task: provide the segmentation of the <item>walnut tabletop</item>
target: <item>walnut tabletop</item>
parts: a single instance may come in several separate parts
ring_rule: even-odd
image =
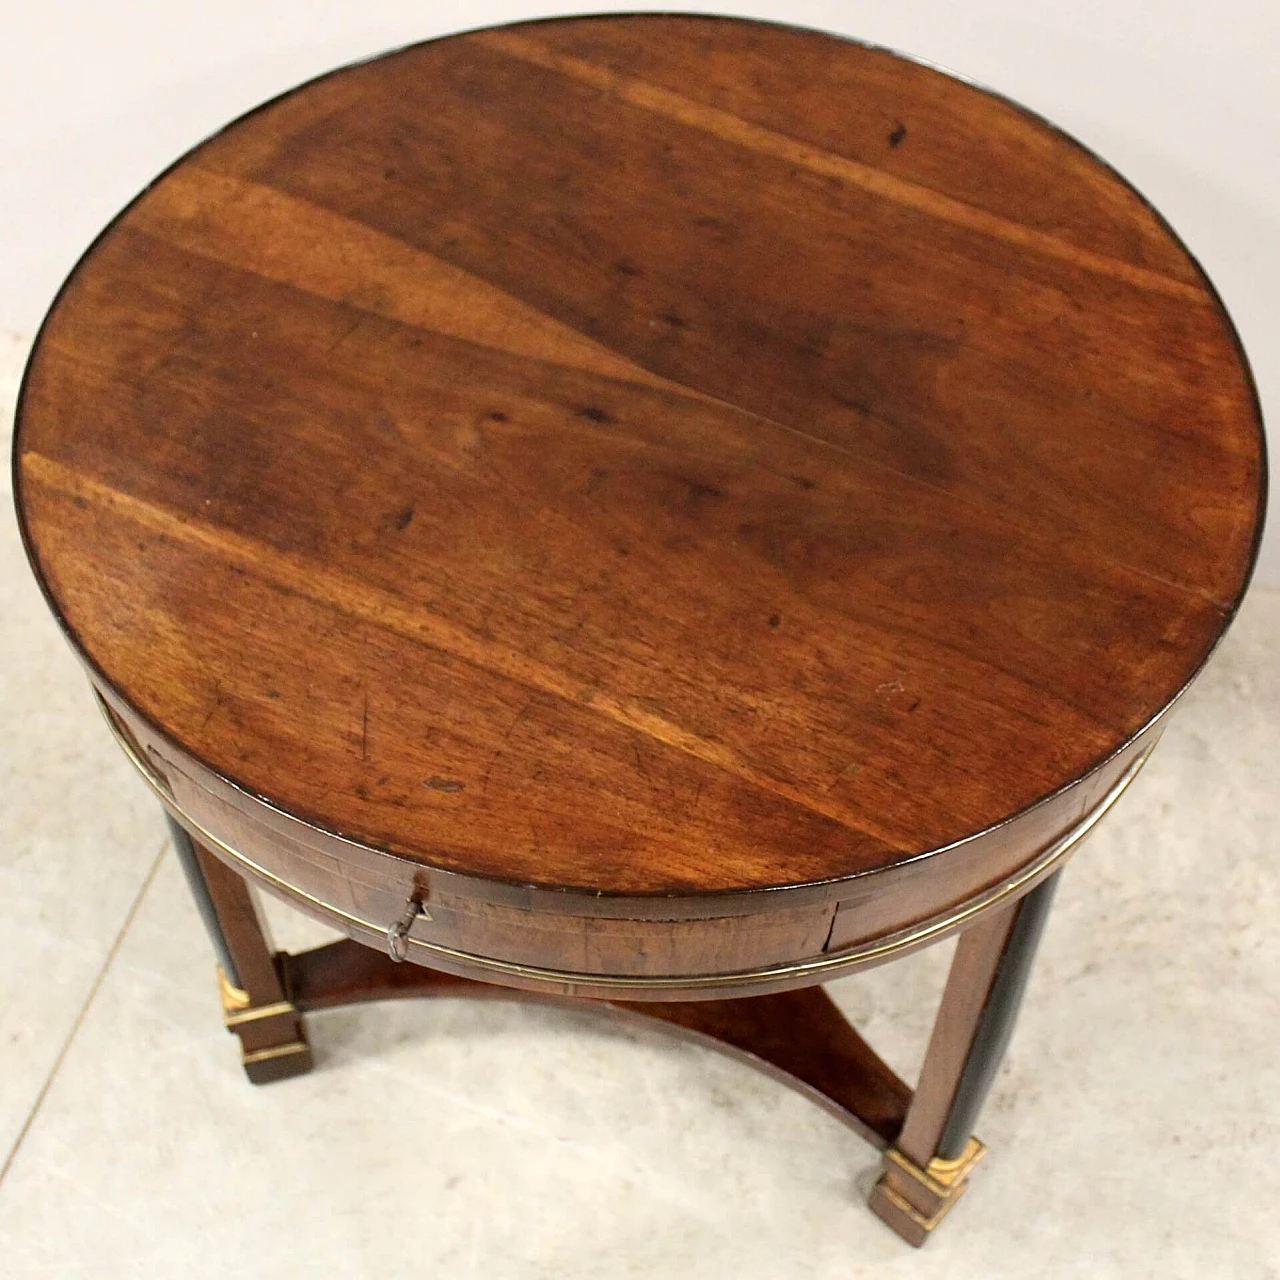
[[[320,78],[252,112],[188,153],[114,220],[71,274],[40,333],[22,389],[15,440],[16,502],[32,563],[121,745],[160,800],[217,960],[224,1019],[256,1084],[309,1070],[308,1015],[343,1003],[406,996],[566,999],[702,1040],[783,1077],[885,1152],[870,1207],[907,1242],[921,1245],[958,1200],[985,1148],[972,1131],[1008,1040],[1062,865],[1143,766],[1169,710],[1223,634],[1245,590],[1261,530],[1266,468],[1257,400],[1234,330],[1209,282],[1169,227],[1114,171],[1044,121],[987,92],[885,51],[813,32],[746,21],[662,15],[531,22],[424,43]],[[918,1081],[909,1088],[847,1022],[821,982],[959,933]],[[300,954],[274,950],[250,887],[266,887],[346,936]]]
[[[804,30],[735,20],[631,15],[534,23],[432,41],[322,77],[252,112],[191,151],[114,220],[73,272],[42,331],[23,388],[16,437],[18,499],[28,549],[51,603],[142,768],[170,801],[268,881],[297,885],[353,922],[384,929],[412,887],[429,886],[441,947],[578,972],[649,972],[590,954],[590,932],[550,953],[469,915],[464,901],[661,923],[756,915],[784,941],[707,957],[708,972],[819,955],[953,910],[1014,876],[1117,786],[1224,631],[1245,589],[1259,536],[1265,470],[1258,404],[1233,328],[1208,280],[1164,220],[1110,168],[1032,113],[894,53]]]

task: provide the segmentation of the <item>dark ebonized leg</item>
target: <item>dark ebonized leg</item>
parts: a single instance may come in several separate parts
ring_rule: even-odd
[[[286,989],[283,969],[275,953],[249,886],[238,874],[192,840],[189,834],[168,814],[174,846],[211,939],[218,965],[225,1026],[239,1037],[245,1071],[252,1082],[261,1084],[307,1072],[313,1063],[303,1020]]]
[[[1060,872],[1052,875],[1014,905],[985,918],[961,935],[915,1094],[897,1142],[886,1151],[883,1173],[871,1196],[871,1208],[908,1242],[920,1246],[964,1191],[968,1175],[985,1150],[971,1132],[1007,1048]]]

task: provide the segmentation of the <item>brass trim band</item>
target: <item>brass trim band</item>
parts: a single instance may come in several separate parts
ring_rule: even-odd
[[[298,1040],[282,1045],[254,1051],[242,1052],[241,1058],[243,1066],[248,1066],[253,1064],[291,1055],[310,1052],[310,1046],[306,1041]]]
[[[882,1196],[920,1228],[923,1233],[930,1234],[950,1211],[967,1188],[967,1184],[963,1183],[956,1189],[955,1193],[946,1197],[931,1216],[924,1215],[891,1186],[881,1181],[877,1186],[877,1193]]]
[[[550,969],[476,954],[410,936],[404,938],[410,948],[494,973],[565,986],[635,989],[691,989],[742,985],[814,975],[814,981],[824,981],[844,970],[879,961],[949,933],[977,915],[1015,897],[1062,860],[1085,837],[1131,783],[1154,750],[1155,741],[1135,759],[1097,805],[1073,828],[1057,839],[1010,878],[983,891],[962,904],[928,920],[872,941],[779,965],[729,973],[659,976],[594,974]],[[165,807],[214,851],[290,896],[304,900],[328,914],[375,935],[386,937],[388,926],[371,922],[323,901],[279,877],[218,838],[184,810],[153,775],[149,765],[118,730],[96,688],[94,694],[119,745]]]
[[[961,1182],[986,1153],[986,1146],[977,1138],[971,1135],[961,1156],[951,1160],[943,1160],[935,1156],[923,1170],[895,1147],[888,1147],[884,1153],[884,1160],[895,1165],[934,1195],[946,1196],[955,1190],[957,1183]]]
[[[297,1015],[298,1011],[295,1005],[286,1000],[262,1006],[245,1008],[242,1012],[224,1012],[224,1024],[229,1030],[247,1023],[289,1014]]]

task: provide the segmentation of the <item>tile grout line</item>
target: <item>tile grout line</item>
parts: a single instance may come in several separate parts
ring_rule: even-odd
[[[9,1172],[43,1105],[62,1064],[92,1005],[150,886],[160,866],[170,841],[166,838],[161,844],[88,992],[19,1132],[0,1169],[0,1187]]]

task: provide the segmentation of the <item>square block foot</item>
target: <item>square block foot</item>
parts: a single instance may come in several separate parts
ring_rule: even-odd
[[[934,1159],[922,1170],[894,1147],[885,1152],[883,1173],[868,1198],[871,1209],[904,1240],[915,1247],[921,1247],[966,1190],[968,1174],[985,1153],[985,1146],[977,1138],[971,1138],[961,1156],[952,1160]]]
[[[304,1074],[312,1069],[313,1064],[312,1047],[304,1040],[296,1040],[282,1045],[242,1053],[242,1063],[249,1080],[257,1086]]]

